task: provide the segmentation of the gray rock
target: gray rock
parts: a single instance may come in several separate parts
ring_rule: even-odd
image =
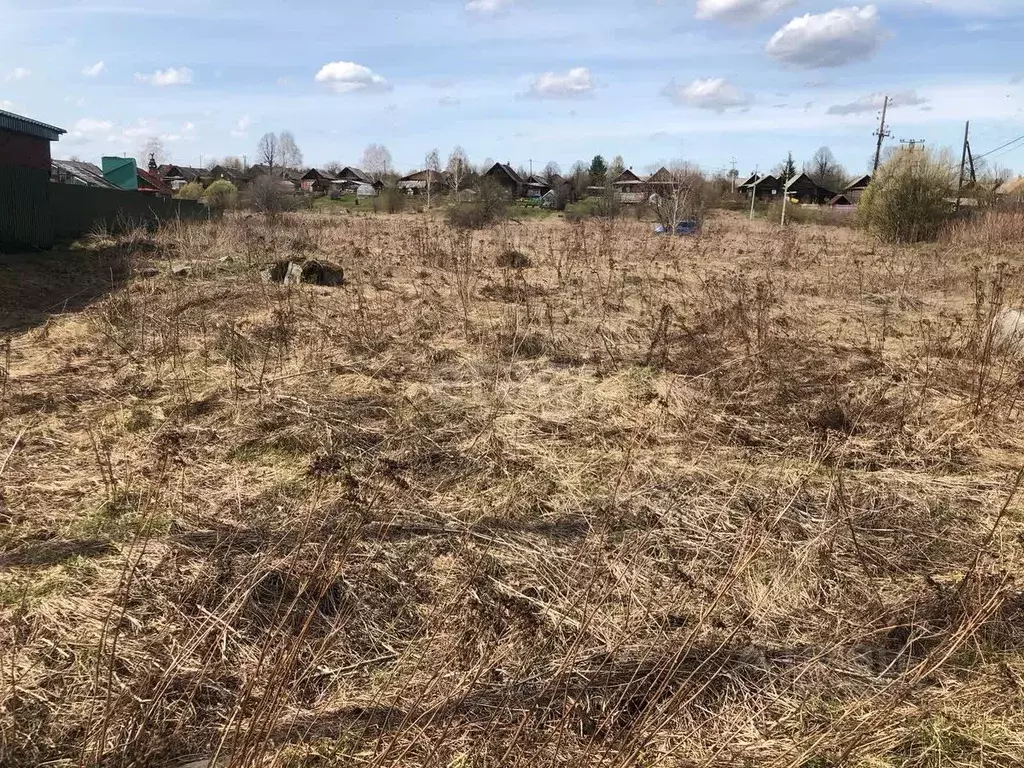
[[[297,263],[293,262],[289,263],[282,282],[286,285],[297,285],[302,282],[303,272],[302,266]]]
[[[176,267],[172,268],[171,274],[176,277],[186,277],[190,275],[192,271],[192,267],[188,265],[183,265]]]
[[[1018,354],[1024,353],[1024,309],[1016,308],[1007,308],[1002,310],[993,322],[993,332],[996,343]]]
[[[281,261],[273,264],[263,271],[262,275],[264,280],[268,282],[275,282],[290,285],[296,285],[301,283],[337,287],[345,284],[344,271],[340,266],[319,260],[310,260],[301,262]]]

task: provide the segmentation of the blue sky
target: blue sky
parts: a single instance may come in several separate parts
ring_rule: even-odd
[[[875,0],[874,4],[813,0],[381,0],[370,3],[262,0],[0,0],[0,107],[66,128],[54,156],[97,160],[102,154],[136,154],[147,138],[159,135],[171,161],[190,165],[225,155],[246,155],[253,163],[259,138],[266,131],[292,131],[309,164],[357,163],[368,142],[387,145],[399,170],[420,167],[425,153],[436,146],[443,157],[458,143],[476,163],[488,158],[539,167],[553,159],[567,169],[575,160],[622,155],[637,170],[674,158],[694,161],[709,172],[729,167],[733,159],[742,173],[775,165],[791,150],[799,163],[827,144],[852,173],[867,170],[882,93],[897,98],[888,120],[895,139],[926,139],[929,145],[959,147],[965,118],[972,121],[972,146],[978,155],[1024,133],[1024,0]],[[1024,142],[990,160],[1024,172]]]

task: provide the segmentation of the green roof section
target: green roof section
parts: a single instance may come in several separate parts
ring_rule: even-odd
[[[133,158],[103,156],[102,161],[102,168],[104,179],[123,190],[134,191],[138,189],[138,178],[136,162]]]

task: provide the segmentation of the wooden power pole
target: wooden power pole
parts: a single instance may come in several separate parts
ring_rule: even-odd
[[[955,207],[955,211],[959,211],[961,203],[962,192],[964,180],[964,175],[968,152],[969,130],[970,121],[966,121],[962,152],[962,156],[959,173]]]
[[[873,173],[877,172],[880,162],[882,147],[885,138],[891,135],[886,126],[886,119],[889,97],[885,96],[880,124],[875,134],[878,137],[877,142],[876,151],[873,168]]]

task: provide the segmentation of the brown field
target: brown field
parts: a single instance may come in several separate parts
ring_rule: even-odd
[[[23,258],[0,272],[0,440],[0,766],[27,766],[276,766],[742,766],[759,767],[1019,766],[1024,763],[1024,520],[1018,490],[1024,453],[1021,356],[993,332],[993,317],[1024,298],[1024,244],[971,238],[909,248],[881,246],[847,227],[777,226],[720,214],[698,239],[654,238],[646,223],[538,220],[462,234],[421,216],[296,215],[269,222],[255,216],[90,241],[82,250]],[[344,288],[263,283],[258,266],[284,257],[330,259],[346,268]]]

